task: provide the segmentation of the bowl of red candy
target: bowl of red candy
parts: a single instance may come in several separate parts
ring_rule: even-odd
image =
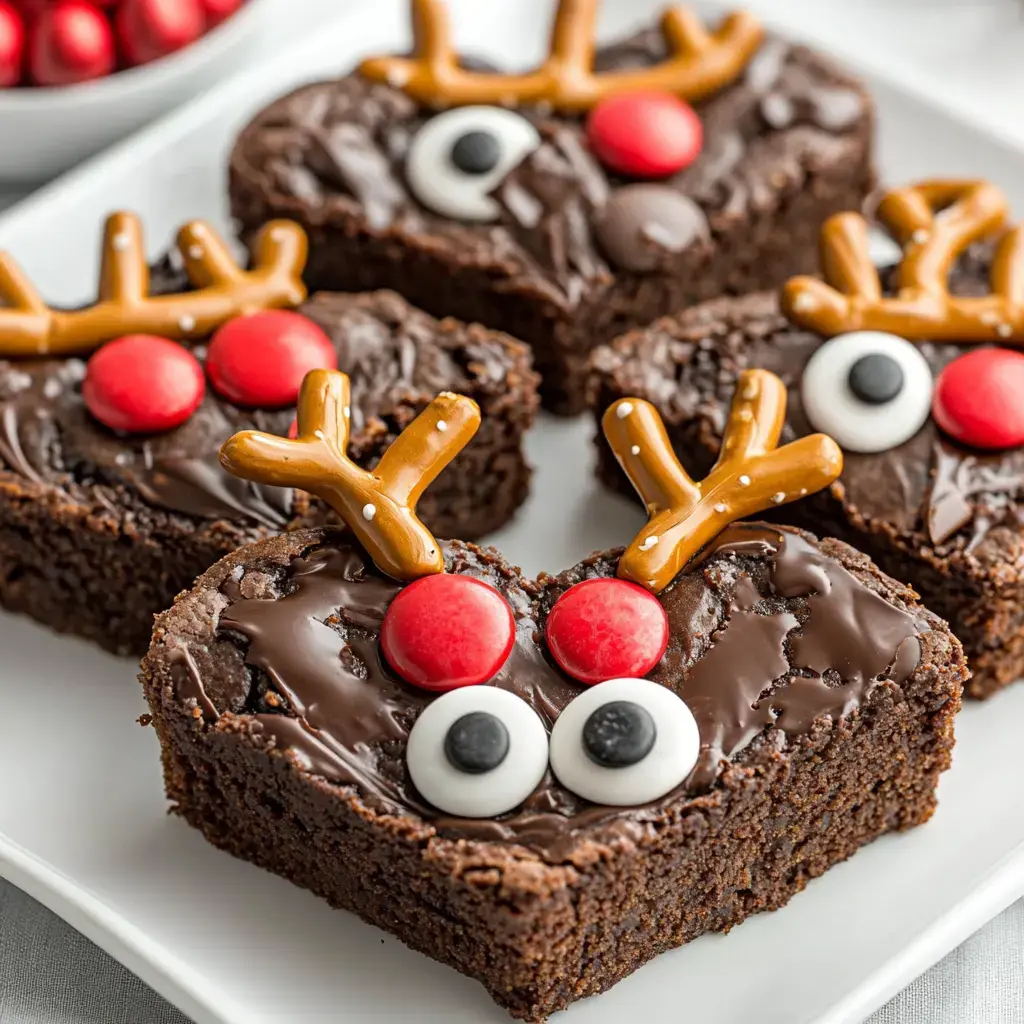
[[[263,0],[0,0],[0,181],[34,183],[56,175],[207,88],[243,65],[257,40]]]

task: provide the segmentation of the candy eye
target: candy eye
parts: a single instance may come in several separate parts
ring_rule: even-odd
[[[434,117],[423,126],[412,141],[407,158],[406,174],[409,186],[423,205],[442,216],[471,221],[493,221],[500,215],[500,205],[490,194],[500,183],[541,142],[537,130],[525,119],[512,111],[497,107],[473,106],[452,110]]]
[[[564,787],[593,803],[615,806],[634,806],[656,800],[682,783],[695,765],[700,745],[698,727],[688,706],[672,691],[646,679],[622,678],[600,683],[581,693],[559,715],[552,730],[549,756],[552,770]]]
[[[532,707],[514,693],[481,684],[450,691],[426,707],[412,728],[407,745],[407,765],[413,783],[426,800],[445,813],[462,817],[487,818],[512,810],[530,795],[544,776],[548,760],[548,741],[545,726]]]
[[[830,435],[847,451],[865,453],[881,452],[896,447],[915,435],[929,417],[933,384],[930,367],[920,351],[908,341],[893,334],[864,331],[840,335],[828,341],[813,354],[802,375],[801,392],[805,413],[815,429]]]

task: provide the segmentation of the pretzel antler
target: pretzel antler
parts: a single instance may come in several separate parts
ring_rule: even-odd
[[[471,398],[442,392],[391,445],[372,472],[360,469],[345,455],[350,427],[350,385],[348,376],[338,371],[314,370],[305,377],[298,401],[298,438],[293,440],[255,431],[238,432],[221,447],[221,464],[234,475],[264,484],[300,488],[319,496],[334,508],[383,572],[403,582],[443,571],[443,560],[439,544],[415,514],[415,505],[425,489],[475,434],[480,424],[480,409]]]
[[[996,248],[990,272],[991,294],[981,297],[950,296],[947,281],[958,255],[973,242],[997,233],[1005,224],[1009,207],[1001,190],[984,181],[932,180],[886,194],[877,213],[905,250],[898,271],[898,291],[894,297],[883,296],[878,273],[868,254],[868,225],[859,213],[841,213],[830,218],[821,229],[821,258],[825,282],[808,276],[791,279],[782,290],[782,309],[794,323],[827,336],[864,329],[890,332],[912,340],[1024,343],[1024,225],[1004,233]]]
[[[584,111],[609,95],[639,90],[666,90],[694,102],[723,89],[739,76],[763,40],[763,29],[753,16],[742,11],[729,15],[715,32],[708,33],[692,12],[681,6],[667,9],[661,24],[672,55],[659,66],[597,73],[593,71],[598,0],[560,0],[553,26],[548,59],[537,70],[519,75],[470,71],[460,66],[452,44],[447,12],[443,0],[410,0],[415,42],[413,57],[377,57],[364,61],[359,71],[368,78],[396,86],[426,106],[441,107],[474,104],[515,104],[546,103],[561,110]]]
[[[149,296],[149,275],[140,222],[134,215],[120,211],[106,220],[97,304],[87,308],[69,311],[50,308],[8,254],[0,252],[0,357],[84,354],[119,336],[131,333],[148,333],[181,340],[205,336],[233,317],[263,309],[299,305],[307,295],[301,277],[307,254],[307,237],[298,225],[288,221],[271,221],[258,233],[254,247],[254,269],[242,271],[213,227],[201,221],[191,221],[179,231],[178,244],[188,277],[197,290],[174,295]]]
[[[619,561],[618,575],[657,593],[666,587],[687,564],[731,522],[822,489],[839,477],[843,461],[840,447],[828,436],[816,433],[776,449],[785,417],[786,389],[780,378],[764,370],[745,370],[739,378],[718,461],[704,481],[694,482],[677,460],[658,410],[646,401],[633,398],[617,400],[603,415],[603,430],[613,452],[648,508],[649,522],[628,547]]]

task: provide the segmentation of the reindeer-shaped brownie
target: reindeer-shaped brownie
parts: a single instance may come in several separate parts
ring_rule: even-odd
[[[858,83],[806,49],[767,38],[755,18],[739,11],[708,29],[683,5],[667,7],[660,24],[608,48],[595,43],[599,0],[557,0],[547,57],[537,69],[513,74],[456,53],[443,0],[411,0],[413,55],[370,58],[342,80],[305,86],[259,113],[237,141],[230,168],[233,212],[251,232],[269,217],[287,215],[306,225],[313,240],[308,278],[316,288],[392,287],[438,315],[454,314],[508,331],[533,344],[547,406],[565,414],[584,409],[585,352],[624,329],[713,295],[776,285],[791,273],[814,268],[815,230],[829,214],[858,205],[871,186],[871,103]]]
[[[525,498],[529,476],[521,445],[538,400],[528,349],[509,338],[452,320],[438,322],[389,293],[307,295],[302,275],[308,253],[305,232],[284,219],[266,224],[255,238],[251,266],[237,263],[225,239],[208,223],[192,220],[179,231],[174,256],[149,267],[139,218],[119,212],[106,218],[95,302],[78,309],[50,306],[10,254],[0,255],[0,603],[59,629],[85,635],[118,652],[142,653],[150,640],[153,615],[221,555],[272,531],[330,519],[330,508],[293,489],[253,485],[220,468],[218,450],[227,437],[247,427],[288,435],[302,378],[309,369],[342,367],[352,374],[353,394],[347,401],[354,459],[365,467],[383,459],[394,436],[444,388],[458,388],[480,398],[485,415],[480,438],[465,460],[465,477],[448,473],[423,510],[433,527],[473,537],[502,525]]]
[[[878,268],[872,263],[868,223],[858,211],[836,215],[825,224],[821,235],[823,277],[796,277],[783,287],[780,300],[767,294],[708,304],[627,336],[594,356],[595,400],[603,404],[627,392],[651,398],[668,421],[672,443],[699,467],[717,453],[729,389],[746,366],[763,366],[781,375],[790,390],[790,406],[783,437],[796,438],[814,429],[829,432],[845,450],[844,474],[826,491],[797,507],[792,522],[831,532],[871,554],[883,570],[913,585],[928,605],[950,621],[972,660],[971,695],[984,697],[1024,674],[1024,578],[1019,571],[1024,550],[1024,353],[1024,227],[1009,225],[1007,199],[993,184],[974,180],[927,180],[886,194],[876,216],[902,250],[898,265]],[[618,473],[605,457],[601,473],[612,483]]]
[[[838,445],[821,434],[776,447],[785,417],[786,387],[771,373],[749,369],[738,378],[722,456],[704,480],[694,480],[678,462],[655,407],[633,395],[615,402],[603,416],[609,446],[643,498],[650,520],[626,549],[595,554],[558,576],[527,580],[494,550],[431,537],[415,514],[423,489],[470,438],[479,418],[472,400],[443,393],[406,429],[373,471],[358,470],[346,457],[348,384],[337,371],[314,371],[304,383],[295,438],[245,432],[223,446],[224,465],[254,481],[312,489],[334,505],[348,529],[301,531],[244,548],[213,568],[158,621],[142,677],[162,745],[168,794],[178,812],[216,844],[289,878],[479,980],[515,1015],[533,1021],[612,984],[658,952],[783,903],[807,880],[887,829],[912,827],[932,814],[936,777],[949,764],[953,719],[966,673],[961,650],[943,623],[849,546],[791,529],[737,518],[796,501],[837,479],[843,462]]]

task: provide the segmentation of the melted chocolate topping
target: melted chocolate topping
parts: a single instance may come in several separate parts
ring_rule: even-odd
[[[518,110],[540,131],[541,145],[495,189],[503,213],[498,224],[471,225],[442,218],[421,206],[407,188],[403,164],[412,139],[431,116],[398,88],[372,83],[357,74],[300,89],[266,108],[243,133],[231,159],[235,174],[259,183],[262,192],[293,198],[317,211],[337,208],[364,214],[373,229],[434,238],[439,246],[473,254],[474,260],[521,279],[559,309],[574,309],[588,293],[612,280],[609,264],[627,272],[670,273],[685,264],[684,251],[719,231],[731,231],[743,209],[760,210],[777,202],[780,181],[799,187],[808,168],[847,152],[854,160],[870,113],[868,98],[855,83],[822,58],[801,47],[770,39],[760,48],[741,79],[697,105],[704,129],[704,150],[688,169],[656,186],[690,200],[690,204],[616,199],[616,192],[631,182],[602,166],[587,150],[584,119],[529,107]],[[596,53],[597,71],[651,66],[669,56],[662,30],[651,28]],[[612,217],[599,216],[606,204],[615,205]]]
[[[238,479],[220,468],[218,449],[234,432],[251,428],[286,436],[295,410],[241,410],[208,388],[200,409],[179,429],[162,434],[135,437],[116,434],[94,420],[85,408],[80,391],[86,362],[73,359],[0,360],[0,472],[8,468],[32,483],[58,487],[75,500],[87,504],[95,501],[136,514],[148,505],[205,520],[227,520],[242,527],[282,529],[294,519],[293,492]],[[320,293],[307,302],[300,311],[320,324],[335,343],[339,364],[352,378],[352,456],[359,462],[376,457],[410,419],[408,403],[419,395],[423,405],[440,390],[477,392],[480,386],[503,381],[515,358],[493,335],[452,322],[441,325],[388,292],[355,296]],[[187,291],[186,280],[166,260],[153,269],[153,293]],[[202,361],[206,349],[197,345],[192,349]]]
[[[323,545],[292,561],[272,586],[262,568],[230,580],[223,589],[227,605],[218,621],[222,645],[239,644],[249,677],[248,694],[238,708],[277,749],[291,750],[303,767],[334,782],[356,786],[369,805],[415,811],[448,835],[516,841],[549,852],[565,849],[573,833],[595,824],[625,835],[642,828],[645,817],[684,794],[704,791],[759,736],[774,727],[792,738],[808,731],[824,715],[835,720],[856,710],[878,685],[898,685],[917,667],[925,621],[887,601],[811,541],[794,532],[761,524],[744,524],[727,529],[698,565],[680,575],[660,597],[672,627],[669,650],[650,678],[676,691],[694,712],[702,742],[701,760],[683,787],[650,806],[626,810],[592,805],[562,788],[550,773],[519,810],[499,820],[475,821],[439,817],[414,791],[404,767],[404,747],[414,720],[432,696],[397,679],[381,660],[378,639],[385,611],[400,586],[382,576],[343,534],[328,535]],[[543,620],[556,596],[581,578],[614,575],[615,556],[596,557],[558,578],[532,583],[459,543],[445,546],[446,570],[477,576],[497,587],[509,601],[517,619],[517,641],[509,660],[492,682],[525,698],[549,727],[581,687],[557,671],[542,647]],[[206,718],[212,720],[232,702],[204,684],[201,653],[180,649],[175,675],[179,698],[193,699]]]

